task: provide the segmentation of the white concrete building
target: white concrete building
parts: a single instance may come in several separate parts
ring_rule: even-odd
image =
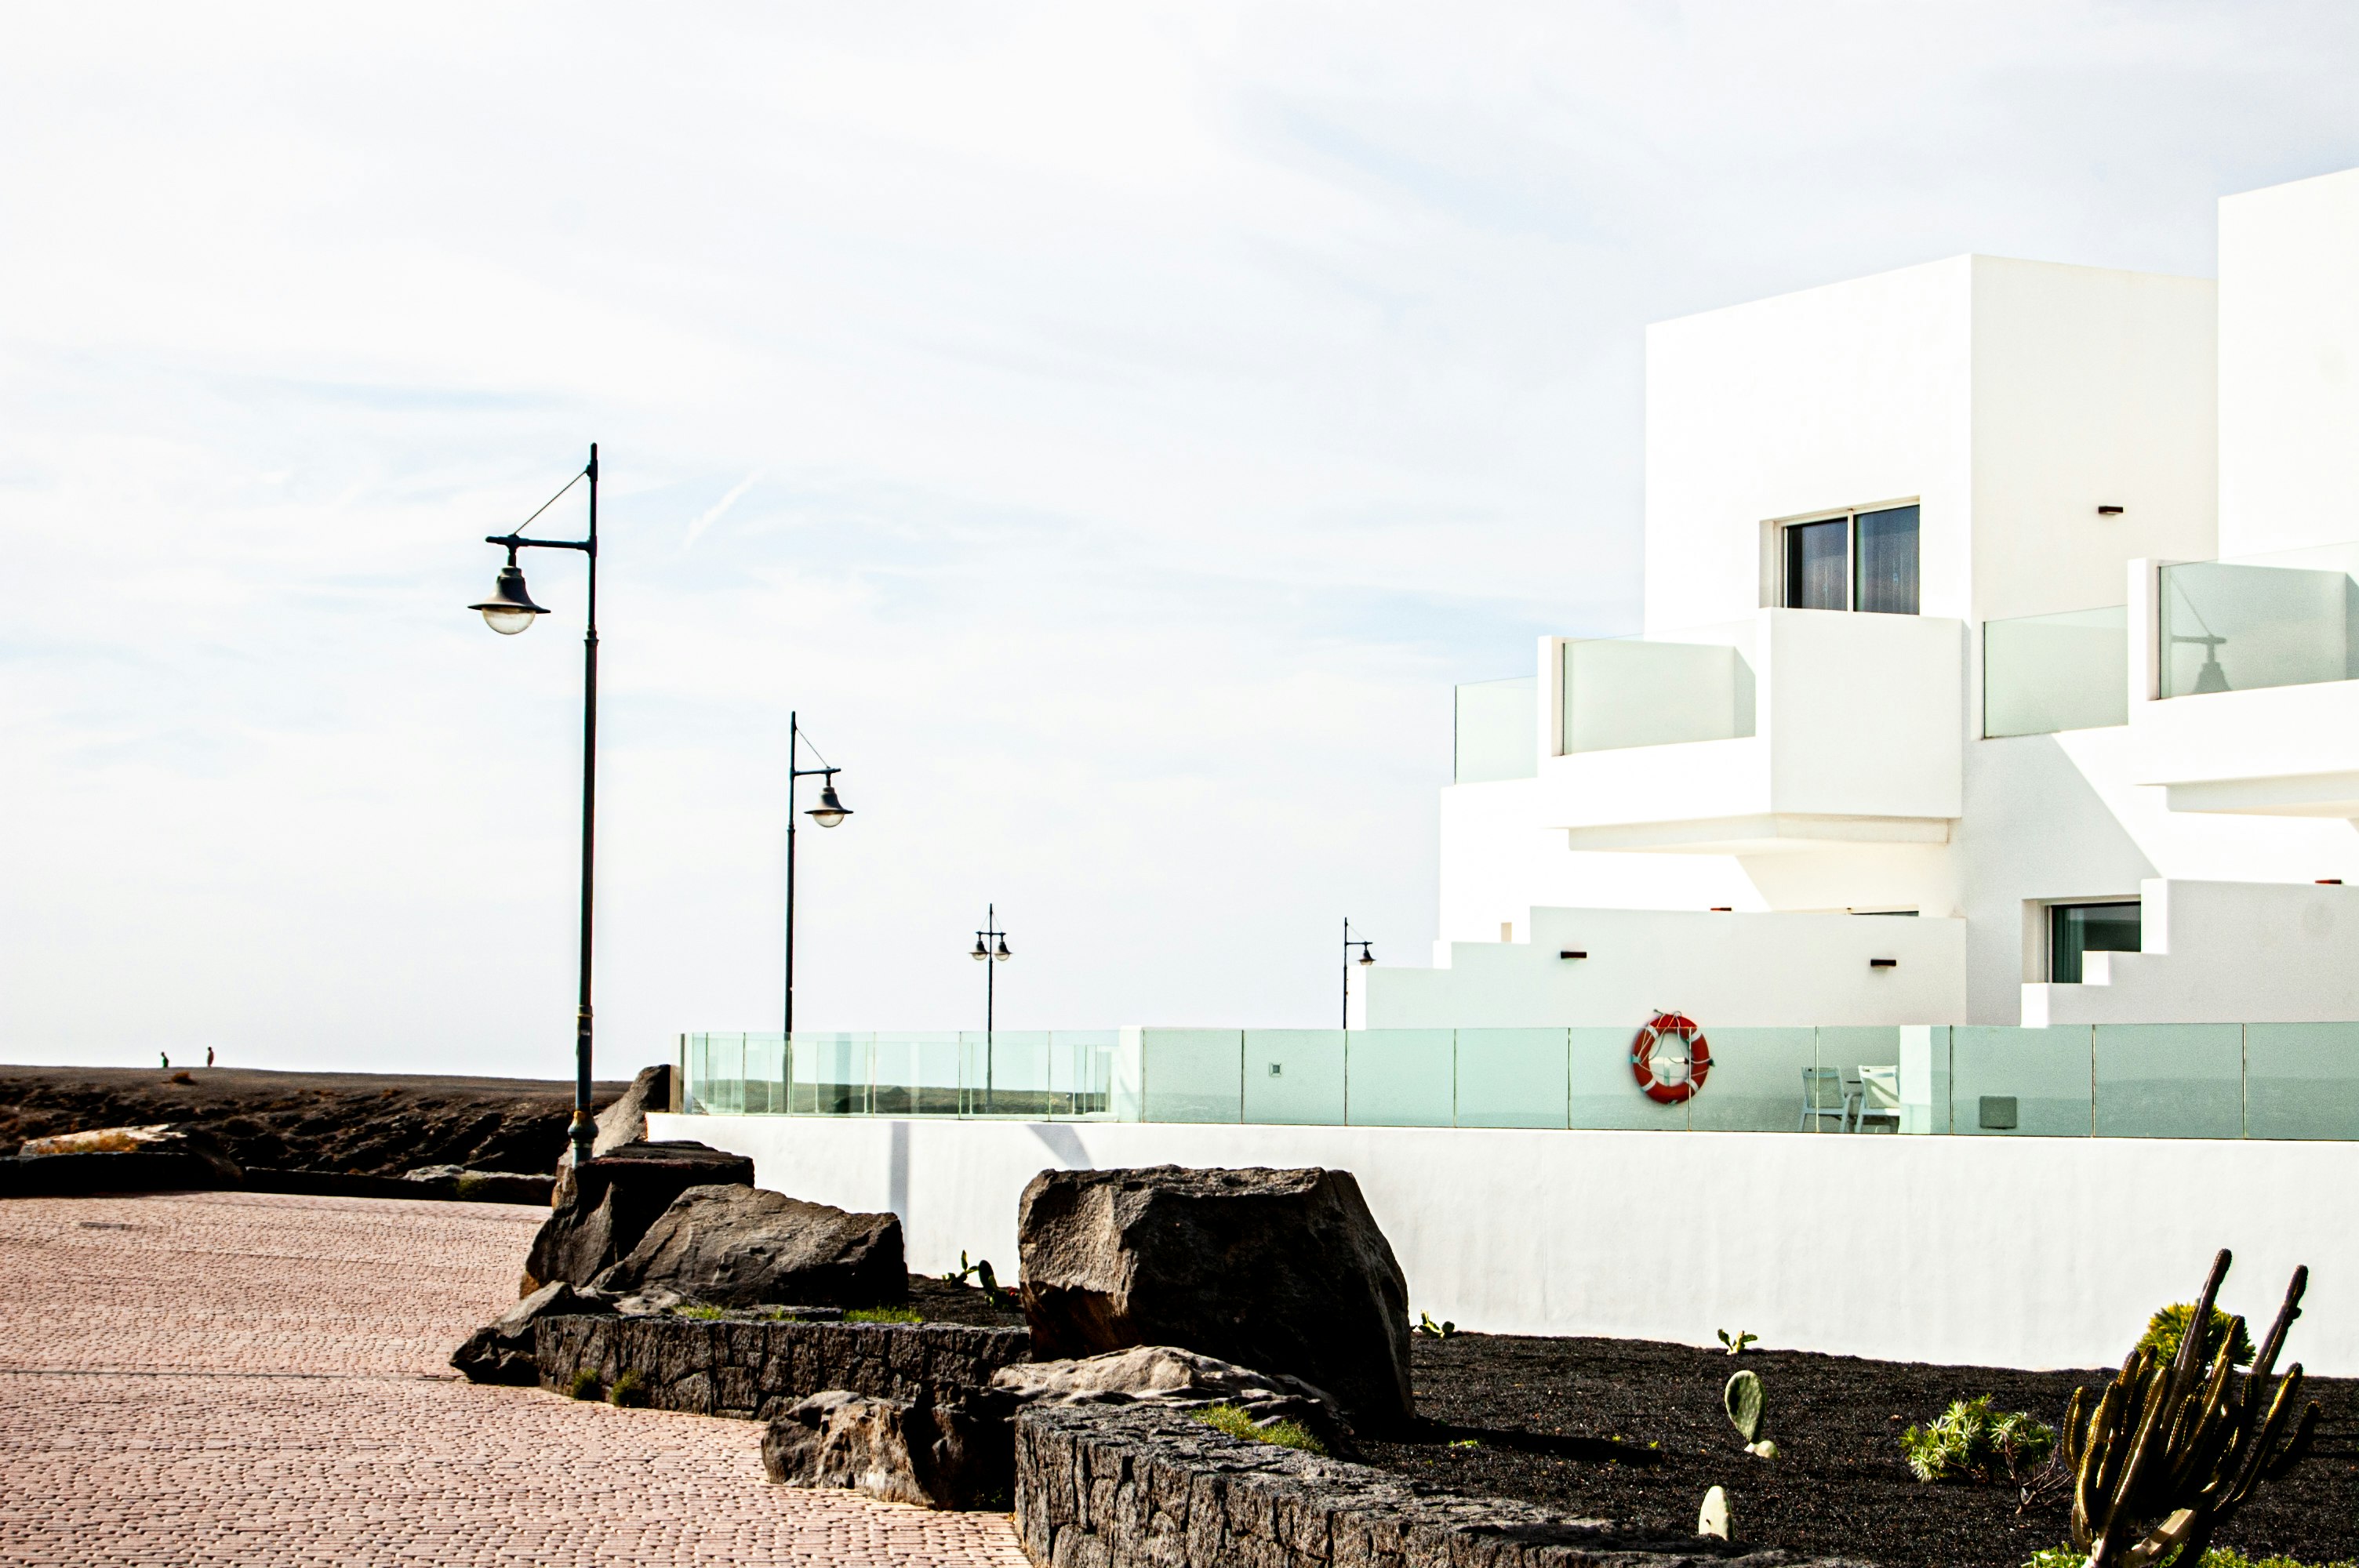
[[[1542,638],[1532,675],[1459,688],[1456,782],[1442,791],[1440,935],[1432,968],[1376,967],[1360,989],[1370,1028],[1632,1025],[1666,1008],[1719,1025],[2359,1021],[2359,169],[2223,200],[2219,282],[1968,256],[1656,325],[1647,335],[1645,633],[1629,639]]]

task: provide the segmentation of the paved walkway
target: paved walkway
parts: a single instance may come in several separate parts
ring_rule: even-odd
[[[518,1268],[542,1211],[504,1206],[225,1194],[0,1201],[0,1564],[532,1565],[868,1565],[1023,1567],[1006,1516],[929,1513],[845,1494],[776,1488],[763,1478],[756,1423],[582,1403],[532,1390],[472,1387],[447,1369],[449,1350],[514,1296]]]

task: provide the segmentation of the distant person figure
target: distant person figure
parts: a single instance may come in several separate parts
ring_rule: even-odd
[[[169,1066],[168,1054],[159,1052],[160,1062],[162,1068],[168,1070]]]
[[[214,1065],[214,1051],[213,1047],[208,1047],[206,1054],[206,1065],[210,1068]]]

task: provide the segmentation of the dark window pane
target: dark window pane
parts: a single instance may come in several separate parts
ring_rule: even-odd
[[[2061,984],[2082,983],[2084,952],[2141,950],[2141,904],[2130,903],[2058,905],[2050,906],[2050,981]]]
[[[1839,611],[1848,609],[1845,577],[1849,519],[1837,519],[1797,525],[1787,528],[1787,607]]]
[[[1863,611],[1915,614],[1919,611],[1919,506],[1912,505],[1858,514],[1856,607]]]

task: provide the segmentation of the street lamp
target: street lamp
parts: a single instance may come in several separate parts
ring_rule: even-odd
[[[592,442],[587,465],[511,535],[485,537],[508,552],[489,599],[472,606],[495,633],[510,636],[527,630],[546,610],[532,601],[516,557],[521,549],[538,547],[582,551],[586,557],[588,580],[584,670],[578,1009],[577,1013],[575,1105],[568,1134],[577,1168],[590,1158],[597,1130],[591,1114],[592,1045],[592,945],[594,803],[598,639],[595,617],[596,598],[598,449]],[[575,541],[527,538],[522,531],[584,478],[588,482],[588,531],[586,539]]]
[[[1350,935],[1351,928],[1348,917],[1343,922],[1343,1028],[1349,1030],[1349,1000],[1352,966],[1355,962],[1362,967],[1372,966],[1375,962],[1372,954],[1372,939],[1355,940]],[[1359,950],[1355,961],[1353,955],[1354,947]]]
[[[994,1062],[995,964],[1006,962],[1013,956],[1006,942],[1006,933],[995,928],[995,905],[987,904],[986,928],[977,931],[975,942],[968,956],[985,964],[986,984],[986,1114],[995,1108],[995,1096]],[[996,941],[995,949],[986,944]]]
[[[794,945],[796,894],[796,781],[804,776],[822,776],[823,782],[820,804],[807,812],[821,827],[833,828],[853,813],[841,803],[832,781],[840,769],[828,763],[814,747],[800,740],[798,715],[790,710],[790,734],[788,817],[784,1024],[787,1049],[790,1058],[794,1012]],[[807,769],[800,766],[800,752],[808,746],[821,765]]]

